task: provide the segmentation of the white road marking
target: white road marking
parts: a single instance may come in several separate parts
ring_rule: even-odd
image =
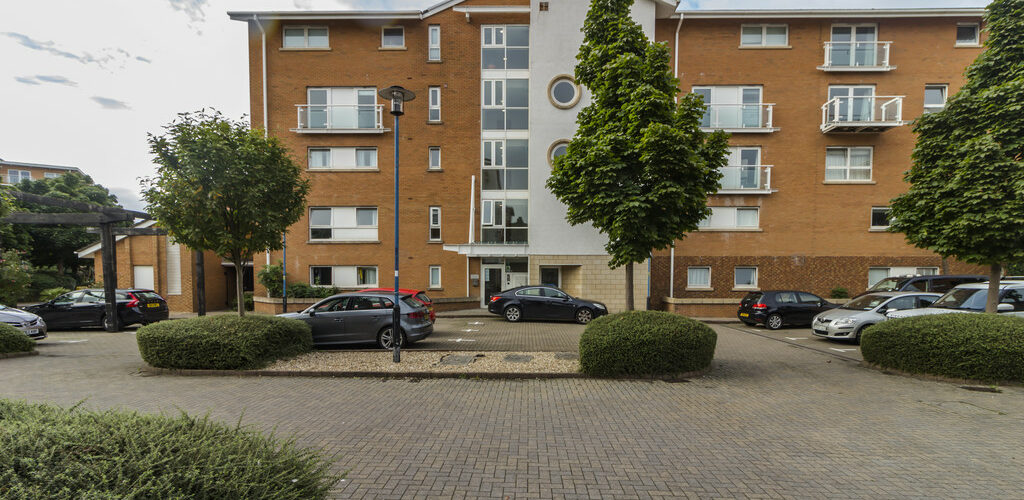
[[[804,337],[784,337],[790,340],[805,340],[808,338]]]
[[[459,331],[468,332],[477,332],[480,330],[474,329],[463,329]]]
[[[856,348],[830,348],[830,349],[835,351],[842,352],[856,351]]]
[[[460,338],[456,339],[449,339],[449,341],[456,342],[474,342],[477,340],[473,339],[465,339]]]
[[[466,324],[468,325],[481,325],[485,324],[483,322],[475,321],[476,322],[470,322]]]
[[[87,339],[81,339],[79,340],[56,340],[50,341],[47,343],[68,344],[87,342],[89,340]]]

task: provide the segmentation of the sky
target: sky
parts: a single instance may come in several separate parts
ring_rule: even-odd
[[[11,161],[75,166],[112,191],[127,208],[142,209],[139,179],[155,173],[147,141],[147,133],[160,134],[178,113],[214,107],[235,120],[248,114],[248,66],[245,23],[228,20],[228,10],[278,10],[419,9],[434,4],[436,0],[40,0],[28,1],[0,0],[0,158]],[[684,0],[683,9],[843,8],[985,6],[977,0],[859,0],[853,1],[799,0]]]

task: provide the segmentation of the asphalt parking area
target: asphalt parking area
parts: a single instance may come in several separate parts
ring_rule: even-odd
[[[480,317],[446,318],[439,317],[434,326],[434,333],[426,339],[410,345],[409,349],[535,352],[578,352],[579,339],[584,329],[583,325],[565,322],[549,322],[527,321],[511,323],[497,317]]]
[[[863,360],[859,345],[851,341],[829,339],[815,336],[812,332],[810,327],[794,327],[775,330],[770,330],[762,326],[750,326],[740,323],[720,325],[724,327],[801,347],[836,356],[842,358],[859,362]]]

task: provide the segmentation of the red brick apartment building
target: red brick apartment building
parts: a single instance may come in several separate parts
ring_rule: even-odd
[[[286,268],[290,281],[353,288],[391,285],[393,125],[377,90],[398,84],[417,93],[401,120],[400,222],[402,286],[420,288],[451,307],[477,307],[488,294],[519,284],[554,283],[574,294],[606,302],[614,312],[624,307],[623,269],[608,270],[603,236],[589,226],[568,226],[564,209],[544,187],[551,163],[574,133],[576,115],[590,100],[572,78],[587,2],[583,0],[449,0],[422,11],[230,12],[230,18],[248,23],[251,124],[282,140],[293,152],[313,185],[307,215],[288,231]],[[793,287],[825,295],[839,285],[855,293],[888,274],[954,272],[974,269],[907,245],[900,234],[885,233],[888,200],[906,189],[901,176],[909,168],[914,139],[910,124],[923,113],[938,109],[963,83],[963,69],[981,52],[981,9],[681,11],[665,0],[637,0],[632,13],[650,39],[669,44],[681,91],[702,93],[709,104],[705,127],[732,132],[730,166],[723,171],[722,190],[709,201],[715,214],[696,232],[637,268],[637,302],[696,316],[732,315],[740,297],[751,289]],[[254,256],[256,267],[283,259],[282,252]]]

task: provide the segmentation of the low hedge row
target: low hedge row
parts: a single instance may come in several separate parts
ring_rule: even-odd
[[[1024,319],[994,314],[942,314],[891,320],[874,325],[862,333],[861,350],[865,360],[885,368],[891,368],[907,372],[986,381],[1007,381],[1024,382]]]
[[[4,323],[0,323],[0,354],[23,352],[29,352],[35,349],[35,341],[27,336],[24,332],[10,325]]]
[[[156,367],[186,369],[254,369],[262,367],[277,359],[292,357],[312,349],[312,338],[310,328],[305,322],[271,316],[253,315],[242,317],[230,315],[220,315],[159,322],[139,328],[136,336],[141,356],[146,363]]]
[[[0,399],[0,498],[11,499],[55,498],[60,499],[104,498],[217,499],[237,498],[254,499],[324,499],[338,478],[329,472],[330,463],[318,451],[299,448],[291,441],[265,436],[245,428],[229,426],[184,414],[172,417],[116,411],[96,412],[17,402]]]
[[[580,339],[580,366],[582,372],[595,376],[669,376],[706,369],[710,364],[713,357],[717,339],[716,333],[708,326],[698,321],[674,314],[656,311],[631,311],[597,318],[588,324]]]

